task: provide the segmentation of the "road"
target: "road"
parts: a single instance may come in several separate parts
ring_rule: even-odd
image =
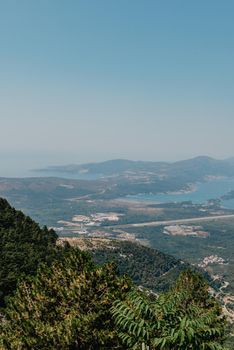
[[[164,221],[160,221],[146,222],[140,223],[126,224],[120,225],[108,226],[108,228],[125,228],[136,227],[155,226],[181,224],[191,223],[198,222],[207,221],[220,220],[224,220],[234,218],[234,214],[230,214],[228,215],[211,216],[203,217],[199,217],[182,219],[170,220]]]

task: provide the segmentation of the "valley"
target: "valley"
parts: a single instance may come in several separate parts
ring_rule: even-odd
[[[54,229],[61,238],[61,241],[80,246],[86,240],[90,242],[95,240],[95,255],[97,260],[104,261],[106,257],[116,259],[116,255],[110,255],[112,242],[117,242],[123,246],[127,244],[137,244],[138,255],[145,249],[152,248],[206,271],[220,287],[219,295],[230,317],[232,312],[234,289],[234,209],[232,204],[234,185],[234,166],[232,162],[226,161],[218,161],[205,157],[199,157],[192,160],[184,161],[171,164],[166,163],[115,161],[77,167],[50,168],[42,172],[47,177],[16,178],[0,178],[0,196],[7,198],[12,205],[24,212],[42,225],[46,225]],[[122,271],[128,265],[123,252],[117,259]],[[61,173],[64,177],[48,177],[48,174],[55,175],[55,170],[57,176]],[[142,279],[149,288],[153,290],[153,285]],[[168,273],[165,269],[165,278],[162,285],[165,285]],[[78,179],[81,170],[82,179]],[[116,252],[121,248],[115,248]],[[152,281],[157,282],[153,277]]]
[[[1,1],[1,59],[0,200],[0,350],[234,350],[234,121],[233,76],[234,1],[155,1],[151,0],[35,1]]]

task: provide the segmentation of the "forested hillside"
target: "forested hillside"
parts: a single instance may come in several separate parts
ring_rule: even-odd
[[[223,344],[225,337],[226,322],[221,313],[221,309],[215,299],[209,295],[207,283],[198,275],[190,271],[184,272],[169,293],[162,294],[158,297],[150,296],[136,289],[128,278],[118,276],[113,265],[109,264],[101,267],[95,266],[88,254],[76,249],[69,249],[63,258],[53,262],[51,267],[41,266],[36,277],[25,279],[19,286],[14,297],[10,299],[4,312],[4,318],[0,324],[0,349],[5,350],[41,349],[46,350],[75,350],[140,349],[145,346],[149,346],[150,350],[180,350],[191,349],[224,350]]]
[[[55,253],[55,249],[57,237],[56,233],[52,230],[49,230],[45,227],[41,229],[30,217],[26,216],[20,211],[16,210],[10,206],[6,200],[0,198],[0,305],[4,304],[4,298],[10,294],[15,290],[17,282],[22,276],[35,274],[39,263],[52,261],[53,256]]]
[[[93,257],[94,261],[100,266],[109,261],[114,262],[117,266],[120,274],[128,274],[135,284],[139,285],[157,292],[168,290],[182,271],[190,267],[188,264],[170,255],[165,254],[155,249],[150,248],[135,242],[103,239],[105,240],[91,238],[93,239],[85,238],[80,238],[71,240],[70,243],[82,249],[89,251]]]
[[[190,270],[182,273],[176,283],[167,283],[172,286],[169,291],[158,296],[149,294],[148,290],[140,291],[128,276],[119,274],[115,264],[111,263],[102,264],[108,257],[119,265],[120,272],[129,271],[135,283],[144,282],[146,287],[159,284],[154,290],[165,288],[165,283],[160,285],[160,277],[167,277],[168,271],[176,269],[177,265],[187,267],[174,258],[138,245],[132,245],[127,242],[122,245],[105,248],[103,253],[94,255],[95,263],[90,254],[67,244],[56,246],[57,236],[53,231],[40,227],[21,212],[12,208],[3,198],[0,202],[0,218],[1,258],[0,273],[1,281],[0,346],[0,350],[24,350],[28,349],[49,350],[75,350],[140,349],[145,346],[149,346],[151,350],[161,349],[170,350],[200,349],[215,350],[225,350],[224,343],[226,335],[226,322],[220,305],[209,293],[209,286],[202,276]],[[112,255],[107,255],[105,249],[112,251]]]

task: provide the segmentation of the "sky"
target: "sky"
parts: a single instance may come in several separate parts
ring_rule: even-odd
[[[24,169],[58,164],[79,163],[119,158],[172,161],[200,155],[208,155],[218,158],[234,157],[234,23],[233,18],[234,4],[232,0],[76,0],[0,0],[0,159],[1,163],[0,176],[23,172]]]

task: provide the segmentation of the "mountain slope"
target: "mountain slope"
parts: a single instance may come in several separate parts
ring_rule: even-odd
[[[123,159],[113,159],[115,160],[110,160],[102,162],[82,164],[75,164],[60,166],[50,166],[47,168],[37,170],[40,172],[46,172],[51,173],[49,172],[76,173],[84,173],[99,174],[104,176],[108,176],[116,174],[120,174],[127,171],[141,171],[145,170],[149,171],[150,170],[155,171],[159,170],[164,166],[168,167],[168,163],[164,162],[139,161],[135,161]]]
[[[48,261],[52,255],[56,243],[57,237],[55,232],[46,228],[41,229],[38,224],[21,212],[16,210],[10,206],[6,200],[0,198],[0,305],[4,304],[4,297],[9,295],[15,290],[18,279],[25,274],[30,275],[35,273],[39,263],[43,261]]]
[[[192,267],[188,264],[172,256],[142,245],[128,241],[124,241],[104,239],[75,238],[73,239],[63,239],[71,244],[80,248],[80,249],[89,251],[92,255],[96,263],[102,265],[108,261],[112,261],[116,263],[121,274],[127,273],[131,278],[135,284],[142,286],[155,292],[165,291],[169,289],[182,271]]]
[[[202,178],[207,175],[211,175],[218,176],[216,175],[234,176],[234,162],[230,160],[218,160],[205,156],[200,156],[190,159],[172,163],[164,162],[142,161],[134,161],[122,159],[116,159],[103,162],[77,165],[51,166],[45,169],[38,170],[49,173],[74,174],[95,174],[104,176],[119,176],[131,172],[137,174],[144,173],[148,173],[152,175],[163,175],[169,177],[181,176],[191,180],[197,180]]]

